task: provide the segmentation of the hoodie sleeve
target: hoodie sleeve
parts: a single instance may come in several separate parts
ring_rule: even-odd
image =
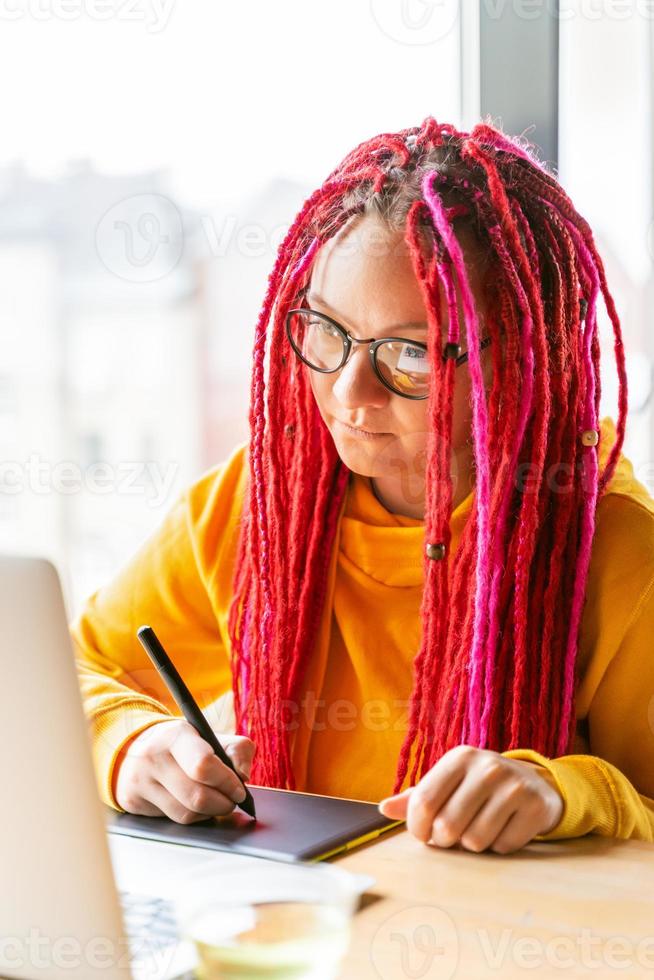
[[[157,529],[112,580],[89,597],[70,628],[74,644],[79,682],[90,733],[93,757],[101,800],[120,811],[114,795],[114,769],[120,754],[137,734],[153,724],[182,716],[135,634],[142,624],[152,625],[201,708],[231,690],[229,643],[223,606],[217,600],[218,594],[229,595],[242,499],[242,480],[246,458],[245,447],[239,446],[227,461],[209,471],[179,497]]]
[[[589,744],[598,754],[572,754],[550,759],[531,749],[516,749],[501,753],[507,757],[531,762],[548,770],[564,800],[564,810],[559,823],[546,834],[537,836],[534,840],[552,840],[589,834],[654,842],[654,577],[652,575],[634,606],[630,622],[618,650],[605,671],[592,700],[588,715]]]

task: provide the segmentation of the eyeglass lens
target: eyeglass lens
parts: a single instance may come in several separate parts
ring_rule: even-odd
[[[336,370],[343,361],[346,344],[345,339],[330,321],[319,316],[313,311],[299,311],[291,314],[289,326],[294,345],[309,366],[322,371]],[[399,341],[386,341],[377,348],[376,355],[377,368],[389,386],[401,394],[419,395],[428,392],[429,366],[427,352],[421,347]]]

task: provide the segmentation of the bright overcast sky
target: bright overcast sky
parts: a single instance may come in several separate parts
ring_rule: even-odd
[[[2,86],[0,165],[22,159],[38,174],[57,174],[72,159],[84,157],[106,172],[131,172],[153,167],[171,168],[171,190],[189,204],[210,205],[252,192],[266,179],[281,174],[315,186],[350,148],[376,132],[420,123],[426,114],[458,123],[459,102],[456,0],[446,0],[442,9],[419,0],[408,0],[404,8],[387,0],[335,0],[319,5],[300,0],[251,0],[242,4],[197,0],[45,0],[0,0],[0,79]]]

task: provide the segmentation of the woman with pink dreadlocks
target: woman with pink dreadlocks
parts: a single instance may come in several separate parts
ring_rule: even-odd
[[[116,809],[188,822],[230,812],[244,794],[240,782],[182,718],[135,638],[139,624],[151,621],[200,705],[229,709],[218,731],[241,775],[256,784],[373,801],[425,843],[510,853],[530,842],[587,834],[654,839],[654,502],[621,452],[628,408],[621,327],[591,231],[558,182],[524,144],[483,123],[466,133],[427,117],[420,126],[374,137],[356,147],[305,202],[280,246],[257,323],[253,354],[249,439],[182,493],[160,527],[113,580],[91,596],[72,627],[101,797]],[[611,322],[619,394],[617,417],[600,419],[599,302]]]

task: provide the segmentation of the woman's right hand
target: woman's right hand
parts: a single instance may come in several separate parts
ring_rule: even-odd
[[[166,816],[179,823],[186,824],[229,813],[244,799],[246,794],[237,776],[215,754],[211,747],[185,719],[157,722],[139,733],[122,748],[114,766],[113,787],[114,796],[119,806],[129,813],[150,816]],[[255,750],[255,744],[246,736],[215,733],[243,778],[248,779]]]

